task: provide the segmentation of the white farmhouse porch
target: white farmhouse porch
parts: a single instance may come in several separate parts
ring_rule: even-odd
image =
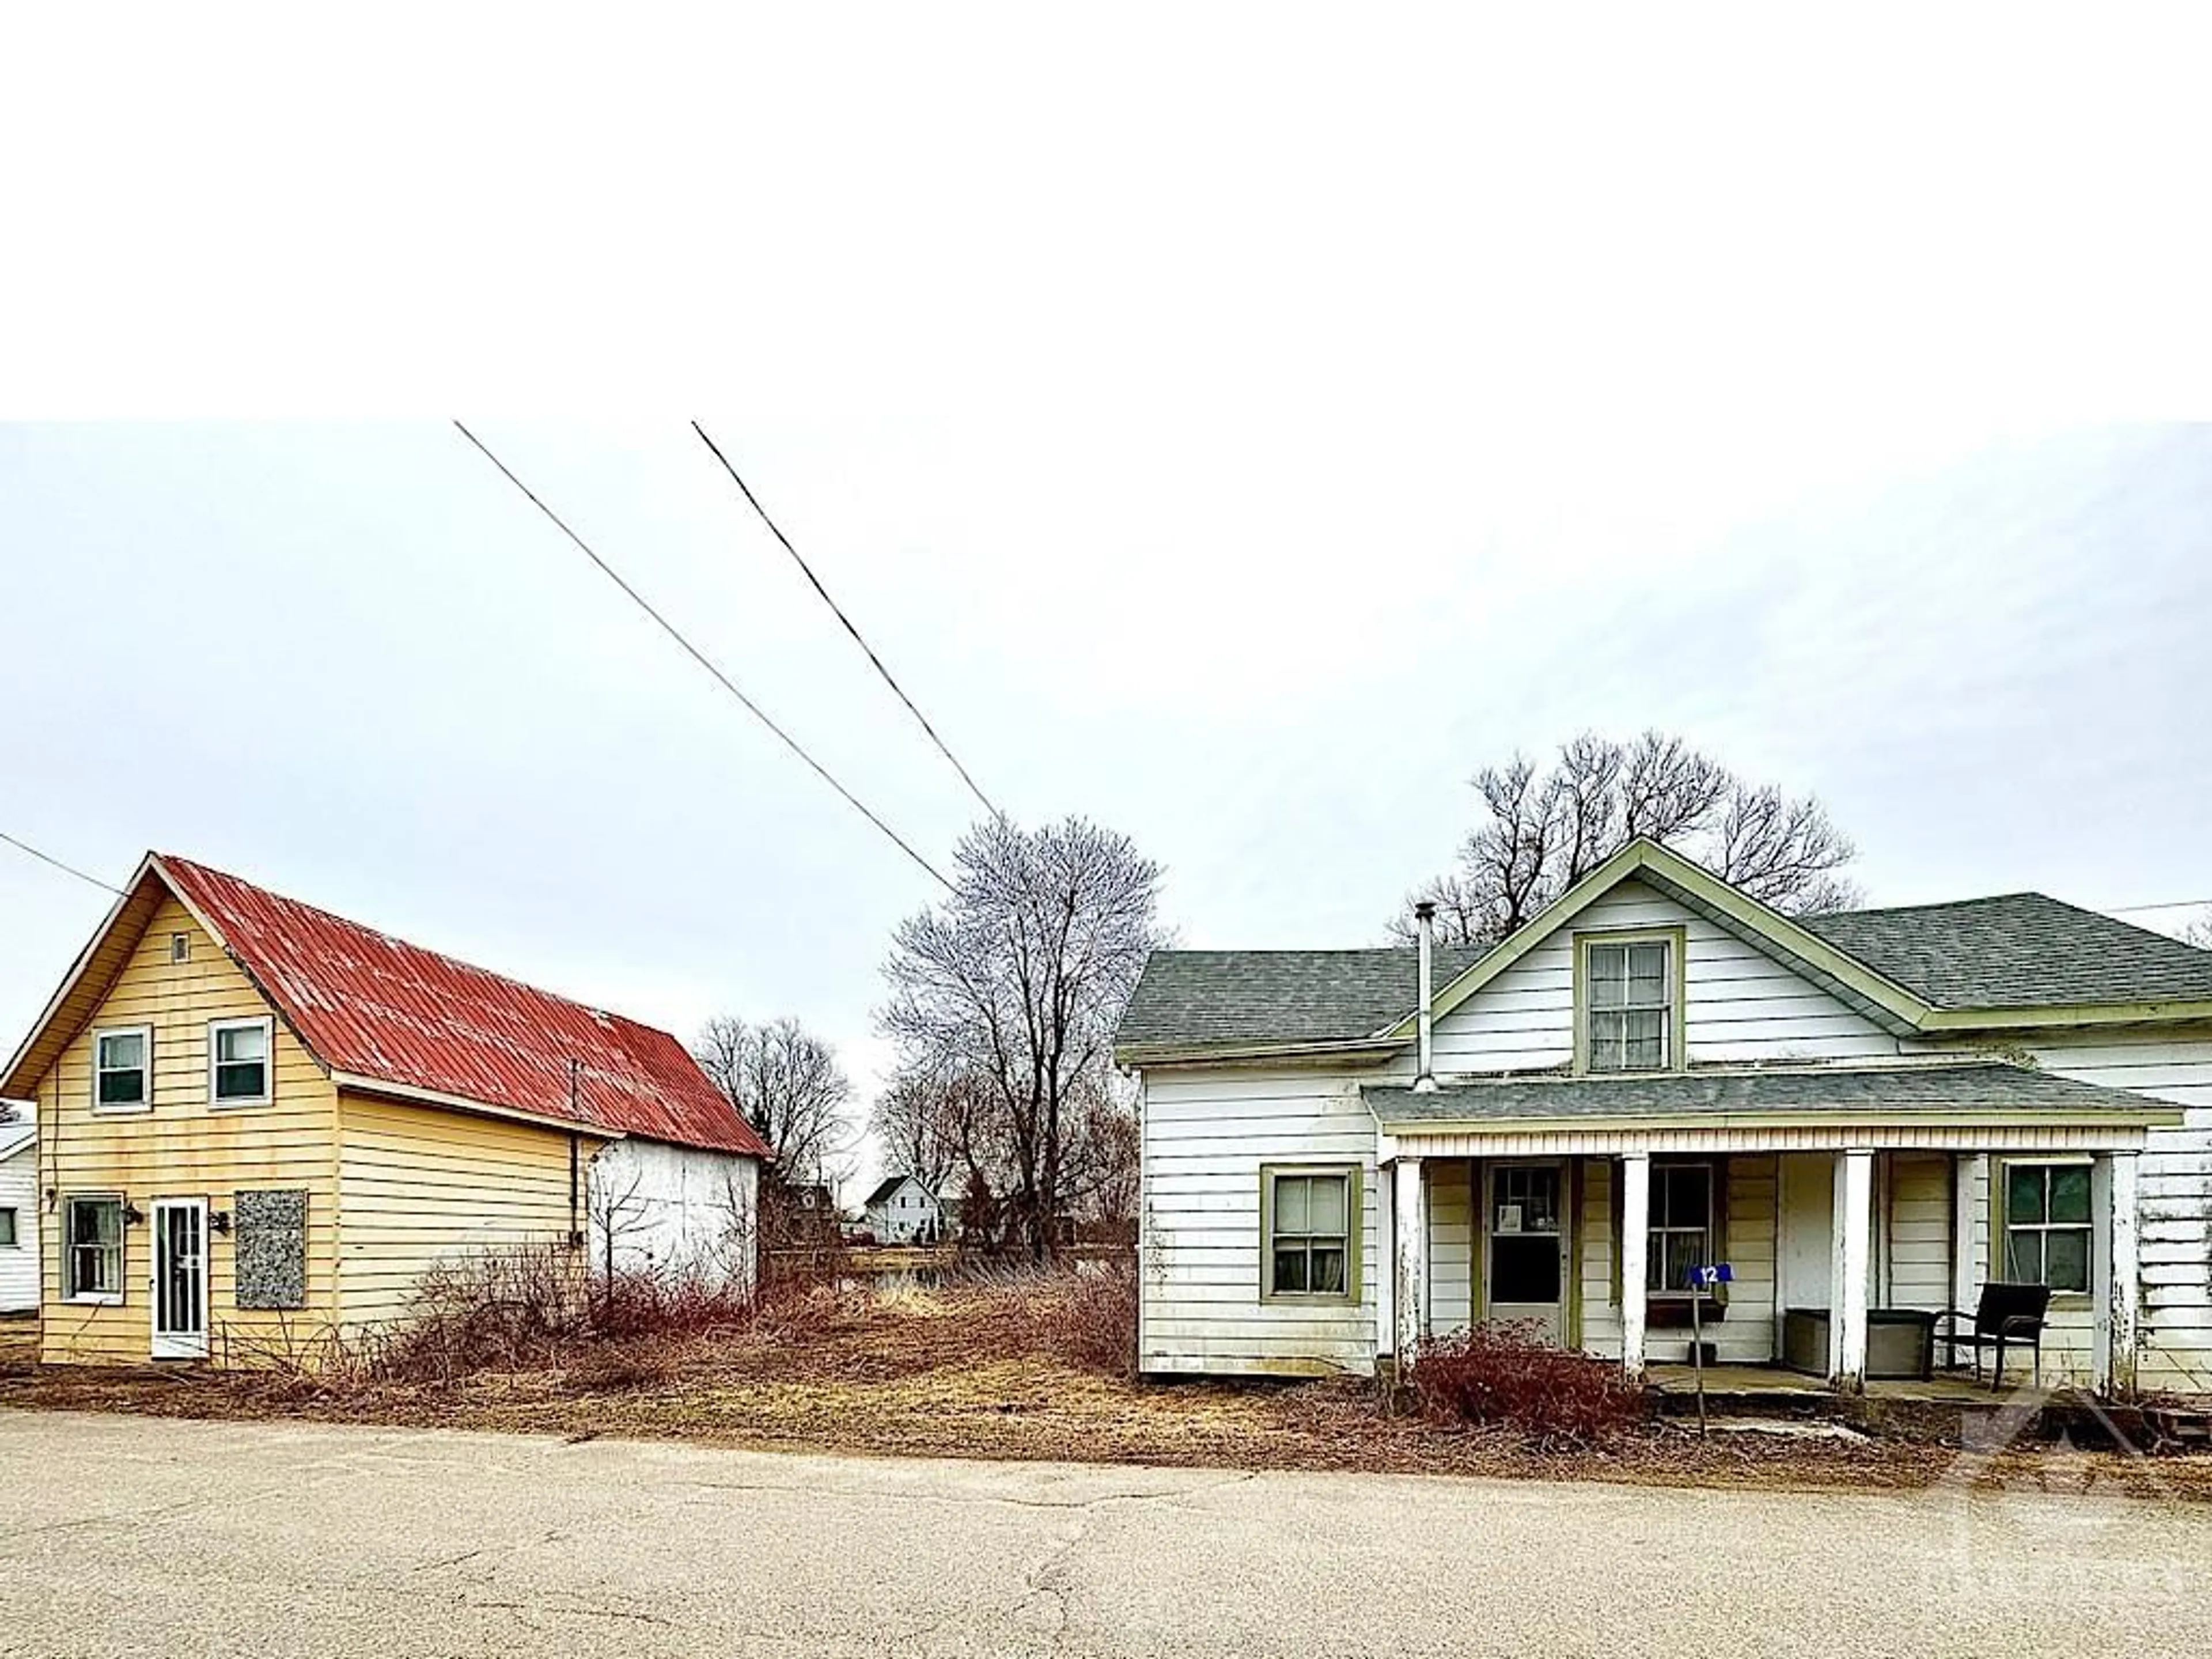
[[[1734,1281],[1699,1306],[1704,1338],[1719,1362],[1810,1370],[1838,1391],[1863,1392],[1870,1376],[1906,1375],[1895,1368],[1948,1308],[1972,1313],[1986,1280],[2047,1270],[2055,1289],[2041,1362],[2045,1380],[2084,1383],[2100,1395],[2126,1398],[2136,1388],[2140,1288],[2136,1160],[2158,1103],[2010,1066],[1917,1066],[1661,1079],[1651,1085],[1581,1079],[1476,1083],[1421,1092],[1371,1087],[1363,1092],[1377,1121],[1378,1350],[1401,1364],[1423,1340],[1486,1320],[1525,1322],[1557,1343],[1618,1360],[1631,1376],[1690,1358],[1689,1292],[1682,1281],[1691,1261],[1729,1261]],[[2006,1184],[2059,1194],[2055,1207],[2030,1218],[2004,1206]],[[2027,1380],[2030,1358],[2008,1356],[2007,1380]]]

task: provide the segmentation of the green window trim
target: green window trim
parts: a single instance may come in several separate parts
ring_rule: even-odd
[[[1657,1067],[1630,1071],[1607,1067],[1600,1075],[1651,1075],[1686,1071],[1688,1062],[1686,1036],[1686,926],[1577,932],[1571,935],[1573,951],[1573,1073],[1578,1076],[1592,1074],[1590,1030],[1594,1004],[1590,955],[1595,949],[1658,944],[1667,948],[1666,970],[1668,984],[1664,1063]]]
[[[2040,1154],[1991,1158],[1989,1182],[1990,1246],[1986,1278],[2012,1283],[2014,1263],[2014,1231],[2034,1236],[2039,1274],[2029,1282],[2049,1283],[2050,1236],[2081,1234],[2081,1285],[2051,1285],[2053,1307],[2087,1307],[2092,1297],[2099,1247],[2095,1236],[2093,1159],[2078,1156]],[[2040,1211],[2032,1218],[2014,1218],[2011,1200],[2014,1172],[2039,1171]],[[2079,1172],[2065,1182],[2070,1192],[2055,1195],[2057,1171]]]
[[[1362,1301],[1363,1167],[1357,1164],[1266,1164],[1260,1167],[1259,1299],[1262,1304],[1306,1306],[1356,1306]],[[1340,1291],[1276,1290],[1276,1187],[1285,1178],[1310,1181],[1342,1180],[1344,1186],[1344,1288]],[[1334,1231],[1321,1234],[1302,1233],[1296,1237],[1304,1240],[1334,1238]]]

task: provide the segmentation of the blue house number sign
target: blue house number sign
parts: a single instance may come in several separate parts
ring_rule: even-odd
[[[1687,1288],[1705,1289],[1717,1285],[1732,1283],[1732,1266],[1725,1262],[1692,1267],[1687,1275]]]

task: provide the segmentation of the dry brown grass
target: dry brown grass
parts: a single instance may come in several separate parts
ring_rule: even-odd
[[[1058,1275],[980,1279],[937,1290],[817,1290],[776,1299],[744,1327],[705,1334],[580,1343],[544,1364],[476,1372],[440,1386],[313,1376],[54,1369],[0,1381],[0,1405],[236,1418],[264,1416],[866,1454],[1604,1480],[1649,1484],[1901,1489],[1925,1486],[1955,1469],[1957,1454],[1943,1446],[1729,1435],[1703,1443],[1678,1423],[1658,1422],[1607,1449],[1543,1454],[1511,1430],[1447,1427],[1387,1411],[1375,1388],[1351,1377],[1291,1383],[1137,1382],[1126,1375],[1129,1344],[1116,1312],[1124,1287]],[[1977,1465],[1972,1482],[2212,1498],[2212,1459],[2124,1459],[2097,1454],[2014,1452]]]

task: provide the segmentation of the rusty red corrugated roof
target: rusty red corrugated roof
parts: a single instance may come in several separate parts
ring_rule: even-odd
[[[761,1138],[670,1034],[472,966],[173,854],[156,854],[155,866],[273,1001],[315,1056],[336,1072],[672,1143],[767,1157]],[[572,1107],[570,1060],[581,1064]]]

